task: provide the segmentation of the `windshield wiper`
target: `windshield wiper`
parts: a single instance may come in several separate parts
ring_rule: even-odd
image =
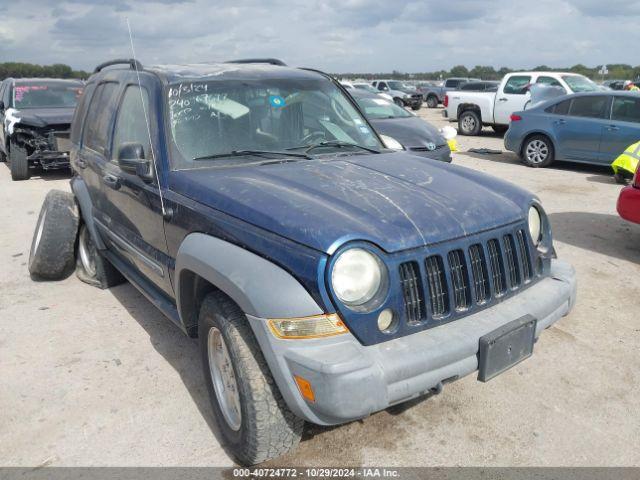
[[[253,150],[234,150],[230,152],[207,155],[193,158],[193,161],[209,160],[219,158],[245,156],[260,156],[264,157],[269,155],[274,156],[283,156],[310,159],[312,158],[306,153],[298,153],[286,151]]]
[[[342,141],[336,140],[331,141],[324,141],[317,143],[307,145],[303,145],[295,147],[287,148],[287,150],[304,149],[304,154],[307,154],[311,151],[317,148],[328,147],[335,147],[340,148],[349,147],[353,147],[373,153],[381,153],[379,150],[372,148],[349,142]]]

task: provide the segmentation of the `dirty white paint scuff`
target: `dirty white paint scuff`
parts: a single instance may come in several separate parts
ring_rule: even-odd
[[[21,119],[16,115],[20,112],[13,108],[8,108],[5,112],[5,129],[8,135],[13,134],[14,127],[16,123],[20,122]]]

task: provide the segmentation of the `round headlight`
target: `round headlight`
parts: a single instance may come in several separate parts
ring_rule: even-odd
[[[538,246],[542,238],[542,221],[541,216],[539,211],[535,206],[531,206],[528,213],[528,222],[530,234],[534,245]]]
[[[334,264],[331,276],[332,287],[340,301],[349,306],[356,306],[363,305],[374,297],[380,288],[383,274],[380,261],[371,253],[361,248],[352,248],[341,253]]]

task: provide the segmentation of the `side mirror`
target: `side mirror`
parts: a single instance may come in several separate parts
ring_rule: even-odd
[[[142,145],[138,143],[129,142],[119,145],[117,152],[117,158],[118,164],[122,170],[128,173],[139,176],[144,182],[149,183],[153,180],[153,176],[150,172],[150,168],[149,161],[144,158],[144,149]]]

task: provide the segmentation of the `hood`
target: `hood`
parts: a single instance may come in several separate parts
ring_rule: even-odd
[[[35,108],[33,109],[26,109],[18,110],[14,115],[20,118],[20,124],[43,128],[51,125],[70,124],[74,113],[75,108]]]
[[[434,143],[437,147],[446,144],[446,140],[442,136],[437,129],[425,121],[415,116],[410,117],[387,119],[370,119],[369,121],[379,133],[390,136],[397,140],[406,148],[417,147],[424,147],[428,143]]]
[[[200,203],[320,251],[331,253],[343,243],[350,240],[370,241],[388,252],[392,252],[437,243],[505,225],[525,218],[531,194],[511,184],[468,169],[400,152],[385,154],[355,155],[260,166],[221,168],[204,168],[169,172],[169,188]]]

